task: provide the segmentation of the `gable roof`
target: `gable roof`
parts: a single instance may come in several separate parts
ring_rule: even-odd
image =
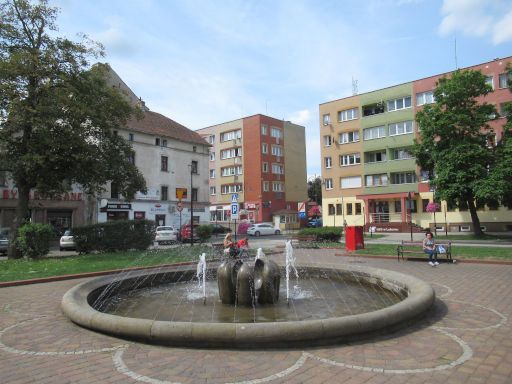
[[[127,129],[161,137],[170,138],[185,142],[201,144],[202,145],[210,145],[196,132],[191,130],[169,118],[168,118],[161,114],[150,111],[143,111],[143,119],[132,118],[127,123]]]

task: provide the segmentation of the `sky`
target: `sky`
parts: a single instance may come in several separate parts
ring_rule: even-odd
[[[59,34],[78,41],[80,32],[104,45],[106,56],[98,61],[108,62],[137,96],[141,97],[152,111],[161,113],[193,130],[260,113],[306,126],[307,164],[308,176],[321,174],[319,119],[319,104],[352,95],[355,80],[358,94],[430,76],[512,55],[512,0],[221,0],[49,0],[50,4],[61,9],[58,18]]]

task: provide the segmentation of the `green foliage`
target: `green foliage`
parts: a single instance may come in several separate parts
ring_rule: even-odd
[[[299,236],[316,236],[316,241],[324,241],[335,242],[339,241],[341,237],[343,232],[343,228],[339,227],[322,227],[318,228],[307,228],[301,229],[298,233]]]
[[[53,235],[52,227],[48,224],[28,223],[23,225],[19,228],[17,237],[15,243],[16,247],[22,252],[23,256],[34,259],[42,257],[48,254],[50,246],[50,242]]]
[[[321,177],[316,177],[315,179],[311,180],[308,181],[308,197],[311,201],[315,201],[318,205],[322,205],[322,188],[321,186],[322,182]]]
[[[200,243],[204,243],[206,241],[211,237],[213,229],[213,225],[200,225],[194,229],[196,234],[199,239]]]
[[[123,251],[131,249],[145,250],[151,245],[154,239],[155,229],[155,222],[147,220],[124,220],[122,221],[115,221],[74,228],[73,229],[73,234],[77,249],[81,253],[86,253],[94,251],[102,252],[113,251]]]

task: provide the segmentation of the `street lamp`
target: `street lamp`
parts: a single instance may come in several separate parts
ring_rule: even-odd
[[[410,236],[411,242],[413,241],[413,237],[412,220],[412,194],[409,190],[408,195],[408,201],[407,203],[409,212],[410,228]]]
[[[194,212],[193,207],[193,182],[194,164],[192,161],[190,165],[190,184],[191,188],[190,193],[190,208],[191,212],[190,227],[191,234],[190,241],[191,246],[193,246],[194,236],[193,215]]]

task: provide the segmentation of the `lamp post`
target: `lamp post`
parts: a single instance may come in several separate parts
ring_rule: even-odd
[[[413,241],[413,237],[412,222],[412,194],[409,190],[408,195],[408,206],[410,225],[410,236],[411,242]]]
[[[191,232],[190,243],[192,247],[193,245],[194,237],[193,216],[194,211],[193,208],[193,183],[194,163],[191,162],[190,167],[190,184],[191,188],[190,193],[190,208],[191,212],[190,227]]]

